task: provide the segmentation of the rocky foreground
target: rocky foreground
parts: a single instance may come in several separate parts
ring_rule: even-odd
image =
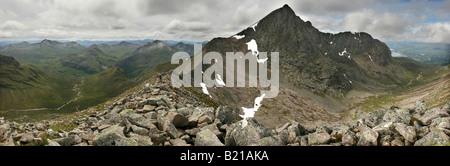
[[[332,126],[325,126],[307,127],[295,122],[287,123],[275,129],[267,129],[255,119],[248,119],[248,125],[243,127],[238,111],[226,106],[220,106],[216,108],[206,106],[181,89],[175,90],[163,83],[155,83],[151,85],[147,84],[143,89],[106,105],[104,111],[96,111],[82,118],[70,121],[77,126],[71,131],[58,130],[54,132],[50,127],[57,122],[49,121],[44,121],[37,123],[23,123],[9,122],[0,117],[0,146],[34,145],[45,146],[172,146],[294,146],[332,145],[339,146],[419,146],[450,145],[450,102],[441,108],[428,109],[425,103],[417,102],[415,106],[407,109],[392,107],[388,109],[374,111],[369,113],[359,112],[353,115],[355,120]]]

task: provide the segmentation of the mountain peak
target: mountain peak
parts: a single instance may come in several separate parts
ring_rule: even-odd
[[[45,45],[53,46],[56,45],[61,44],[61,43],[57,41],[47,40],[49,39],[45,39],[43,40],[38,44]]]
[[[121,46],[126,46],[134,44],[126,41],[123,41],[118,44],[116,45]]]

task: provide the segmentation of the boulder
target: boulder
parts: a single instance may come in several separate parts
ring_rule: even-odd
[[[395,130],[408,141],[411,143],[414,143],[416,139],[416,132],[414,127],[412,126],[408,126],[402,123],[395,123],[394,126],[395,126]]]
[[[125,110],[121,112],[121,115],[127,119],[131,124],[148,129],[153,128],[157,127],[153,125],[151,121],[143,116],[143,115],[135,113],[134,111],[130,110]]]
[[[27,132],[29,133],[24,133],[20,139],[21,144],[22,143],[26,143],[24,144],[28,143],[31,143],[33,141],[34,137],[33,133],[31,133]]]
[[[81,138],[77,135],[69,135],[71,136],[55,139],[54,141],[58,143],[59,145],[64,146],[71,146],[73,145],[81,142]]]
[[[138,134],[139,135],[148,136],[149,132],[147,129],[133,125],[132,124],[131,129],[133,132],[134,133]]]
[[[191,136],[195,136],[199,131],[200,133],[200,129],[198,128],[195,128],[191,129],[185,130],[185,133]]]
[[[230,126],[230,130],[226,133],[225,141],[225,145],[228,146],[244,146],[257,145],[259,140],[262,139],[266,137],[273,136],[273,133],[269,130],[265,128],[262,124],[257,121],[253,119],[249,119],[246,121],[248,121],[247,125],[243,128],[242,122],[234,123]]]
[[[195,146],[224,146],[224,145],[214,133],[208,129],[204,130],[203,130],[198,133],[197,133],[195,141]]]
[[[47,142],[48,142],[47,146],[62,146],[57,142],[53,140],[49,139],[48,139]]]
[[[394,125],[393,124],[395,123],[389,122],[383,122],[381,123],[371,129],[373,130],[379,134],[382,135],[389,135],[393,134],[394,129]]]
[[[163,117],[158,117],[158,129],[167,133],[168,136],[173,139],[179,138],[179,136],[178,132],[176,128],[167,118]]]
[[[191,146],[191,145],[186,143],[186,141],[180,138],[176,138],[178,139],[172,139],[168,141],[170,142],[172,146]]]
[[[380,145],[383,146],[391,146],[392,137],[389,135],[387,135],[383,137],[380,139]]]
[[[449,115],[445,109],[439,109],[438,108],[434,109],[425,111],[423,115],[422,116],[418,118],[422,123],[424,125],[430,125],[433,119],[435,119],[439,117],[448,117]]]
[[[330,135],[331,137],[331,142],[341,142],[344,135],[348,132],[350,132],[350,127],[349,127],[345,125],[342,124],[335,126],[331,128],[332,131]]]
[[[396,137],[398,138],[396,138],[390,143],[392,147],[393,146],[405,146],[404,141],[401,140],[403,139]]]
[[[364,131],[363,131],[360,136],[359,140],[357,144],[359,146],[377,146],[378,144],[378,140],[377,142],[378,137],[378,133],[372,130],[372,129],[368,129]]]
[[[241,118],[240,117],[237,112],[232,109],[231,107],[224,106],[220,106],[216,109],[215,116],[216,118],[220,120],[221,124],[230,124],[237,119]]]
[[[174,112],[169,112],[167,115],[167,116],[169,120],[174,126],[179,128],[188,126],[189,124],[189,122],[188,117],[187,119],[184,115]]]
[[[356,135],[352,132],[346,132],[344,136],[342,138],[342,142],[341,142],[343,146],[352,146],[356,145],[357,141]]]
[[[131,138],[137,142],[138,146],[152,146],[153,144],[151,138],[147,136],[138,135],[134,134],[130,134],[130,138]]]
[[[119,125],[114,125],[104,130],[98,135],[93,139],[93,145],[98,146],[112,146],[122,139],[125,138],[124,133],[123,134],[124,127],[118,126]]]
[[[415,112],[416,112],[422,115],[427,109],[427,107],[426,103],[419,101],[417,101],[415,105]]]
[[[157,106],[149,105],[144,105],[143,109],[142,110],[143,113],[148,113],[146,112],[154,111],[156,107]]]
[[[114,142],[116,143],[113,145],[118,146],[138,146],[138,142],[135,139],[131,138],[127,138],[125,137],[120,139]]]
[[[366,114],[362,120],[365,125],[372,127],[376,126],[383,121],[383,117],[385,114],[387,110],[378,110],[376,111],[370,112]]]
[[[383,119],[384,122],[400,123],[409,124],[411,119],[411,115],[408,110],[404,109],[395,109],[393,110],[389,110],[384,114]]]
[[[281,146],[283,145],[281,141],[282,140],[276,139],[273,137],[265,137],[262,139],[258,140],[257,144],[255,145],[260,146]]]
[[[443,129],[435,128],[431,131],[427,134],[427,135],[420,139],[415,142],[414,146],[450,146],[450,137],[443,132]]]
[[[308,137],[308,145],[316,145],[325,144],[329,142],[331,138],[331,136],[326,132],[325,132],[321,131],[323,132],[309,133],[307,139]]]

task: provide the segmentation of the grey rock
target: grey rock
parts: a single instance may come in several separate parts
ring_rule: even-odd
[[[277,128],[276,127],[276,131],[275,129],[276,133],[280,133],[287,128],[287,127],[291,125],[290,123],[285,123],[284,125]]]
[[[153,145],[152,141],[150,137],[146,136],[131,134],[130,133],[130,138],[136,141],[139,147],[140,146],[151,146]]]
[[[29,143],[33,141],[34,137],[33,133],[24,133],[20,139],[20,142],[23,143]]]
[[[290,126],[287,129],[288,131],[293,130],[297,136],[299,136],[307,134],[307,132],[306,128],[297,122],[293,121],[292,121]]]
[[[185,127],[189,125],[189,122],[188,117],[187,119],[184,115],[174,112],[169,112],[167,115],[167,116],[169,120],[174,126],[179,128],[181,127]]]
[[[149,135],[154,145],[161,145],[159,144],[164,143],[169,136],[163,131],[159,131],[159,130],[155,128],[156,129],[150,129],[149,131]]]
[[[145,105],[142,110],[143,110],[144,113],[151,112],[149,111],[154,111],[156,107],[152,105]]]
[[[227,131],[225,139],[225,145],[228,146],[245,146],[256,145],[258,144],[258,140],[262,139],[266,137],[273,136],[273,133],[257,121],[253,119],[248,119],[247,122],[248,122],[247,126],[243,127],[242,122],[232,124],[229,131]]]
[[[240,118],[237,112],[230,107],[224,106],[220,106],[216,109],[215,116],[216,118],[220,120],[221,124],[230,124],[237,119],[239,119]]]
[[[157,127],[155,126],[154,126],[150,120],[146,119],[143,115],[135,113],[134,111],[130,110],[125,110],[121,112],[121,115],[125,117],[130,123],[140,127],[143,127],[148,129]]]
[[[383,122],[374,127],[372,129],[376,132],[381,135],[389,135],[393,134],[394,128],[395,130],[394,123],[392,122]]]
[[[185,130],[185,133],[191,136],[195,136],[199,131],[200,133],[200,129],[198,128],[195,128],[191,129]]]
[[[178,113],[182,114],[183,116],[187,117],[192,114],[194,110],[193,109],[189,107],[175,106],[177,109]],[[176,103],[179,104],[181,105],[181,103]]]
[[[316,145],[325,144],[329,142],[331,138],[331,136],[326,132],[322,132],[324,131],[320,132],[312,133],[308,134],[308,145]]]
[[[383,119],[384,122],[400,123],[409,124],[411,119],[411,115],[408,110],[404,109],[396,109],[394,110],[389,110],[384,114]]]
[[[180,138],[176,138],[178,139],[172,139],[168,142],[170,142],[172,146],[191,146],[191,145],[186,143],[186,141]]]
[[[335,126],[331,128],[332,130],[331,135],[330,133],[331,137],[331,142],[341,142],[344,135],[348,132],[350,132],[350,127],[349,127],[345,125],[341,124],[336,126]]]
[[[62,146],[57,142],[53,140],[49,139],[47,140],[48,144],[47,146]]]
[[[427,134],[427,135],[420,139],[415,142],[414,146],[450,146],[450,137],[444,133],[442,129],[436,128],[432,130]]]
[[[158,117],[158,129],[167,133],[170,138],[174,139],[179,138],[179,136],[178,132],[176,128],[167,118],[163,117]]]
[[[427,106],[426,103],[420,102],[422,101],[417,101],[415,105],[415,111],[420,114],[422,114],[427,110]]]
[[[422,123],[422,124],[426,125],[430,125],[433,119],[435,119],[439,117],[448,117],[449,115],[446,110],[442,109],[431,109],[433,110],[428,110],[424,112],[423,116],[422,116],[419,118],[418,118]]]
[[[387,110],[378,110],[376,111],[370,112],[366,114],[363,120],[363,123],[371,127],[377,126],[377,125],[383,121],[383,116],[385,115],[386,111]]]
[[[148,119],[157,119],[157,117],[158,113],[154,112],[150,112],[145,114],[144,113],[144,117],[146,117]]]
[[[124,127],[118,126],[119,125],[114,125],[104,130],[98,135],[93,139],[93,144],[96,146],[112,146],[122,139],[125,138],[124,133],[123,134]]]
[[[259,140],[258,141],[256,145],[259,146],[281,146],[283,145],[281,141],[282,140],[276,139],[273,137],[265,137]]]
[[[380,139],[380,145],[383,146],[391,146],[392,137],[389,135],[388,135],[384,136],[384,137]]]
[[[149,132],[147,129],[133,125],[131,127],[132,132],[137,134],[140,135],[148,136]]]
[[[204,130],[203,130],[198,133],[197,133],[195,141],[195,146],[224,146],[224,145],[214,133],[208,129]]]
[[[138,146],[138,142],[134,139],[133,138],[129,138],[123,137],[125,138],[118,139],[117,142],[116,140],[114,145],[117,146]]]
[[[55,139],[54,141],[58,143],[59,145],[64,146],[71,146],[73,145],[81,142],[81,138],[77,135],[69,135],[71,136]]]
[[[215,124],[212,124],[208,125],[204,127],[201,128],[201,130],[209,130],[214,133],[217,137],[222,138],[223,136],[221,132],[220,132],[218,128]]]
[[[211,124],[213,122],[213,118],[209,115],[205,115],[201,116],[198,120],[198,124],[207,123],[207,124]]]
[[[401,134],[405,139],[411,143],[414,143],[416,139],[416,132],[414,127],[405,125],[406,124],[400,123],[395,123],[394,126],[395,126],[395,130]]]
[[[307,136],[302,136],[298,137],[299,143],[300,141],[300,146],[308,146],[308,143]]]
[[[345,146],[352,146],[356,145],[357,141],[357,139],[354,133],[352,132],[346,132],[344,136],[342,138],[342,145]]]
[[[361,133],[359,140],[357,144],[359,146],[377,146],[378,144],[378,140],[377,142],[378,137],[378,133],[372,130],[372,129],[368,129]]]
[[[392,147],[393,146],[405,146],[404,141],[401,140],[403,139],[396,137],[398,138],[396,138],[390,143]]]

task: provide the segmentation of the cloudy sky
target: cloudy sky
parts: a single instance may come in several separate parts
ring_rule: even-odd
[[[209,40],[215,37],[225,37],[230,36],[251,25],[272,11],[287,4],[304,20],[312,21],[313,26],[324,32],[359,31],[368,32],[376,38],[386,41],[400,41],[411,40],[429,42],[443,42],[450,43],[450,0],[353,0],[232,0],[228,1],[218,0],[0,0],[0,41],[53,39],[58,40],[112,40],[135,39],[149,39],[185,40],[200,41]]]

